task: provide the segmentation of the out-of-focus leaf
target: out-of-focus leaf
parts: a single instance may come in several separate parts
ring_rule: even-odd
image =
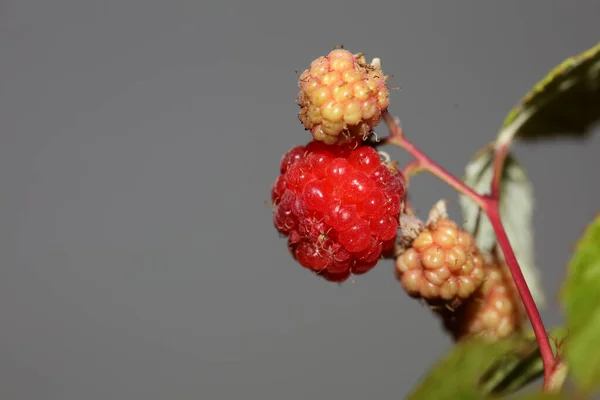
[[[597,45],[573,57],[567,59],[550,71],[509,113],[498,136],[498,142],[507,143],[514,137],[524,140],[533,140],[544,139],[561,135],[584,136],[600,118],[600,42]]]
[[[524,276],[538,307],[542,307],[545,303],[545,297],[539,281],[539,273],[535,264],[533,238],[533,189],[525,171],[511,154],[507,155],[501,177],[500,194],[500,211],[501,219]],[[474,235],[478,246],[483,251],[491,251],[497,244],[496,236],[487,215],[469,198],[461,195],[459,201],[462,209],[465,229]],[[493,178],[493,162],[494,152],[492,147],[488,146],[476,154],[467,166],[465,175],[463,179],[466,184],[480,194],[489,193],[491,182]]]
[[[589,393],[600,389],[600,213],[586,229],[585,233],[578,243],[576,250],[570,261],[566,280],[561,291],[561,299],[565,313],[566,325],[569,331],[569,335],[565,343],[565,355],[575,384],[581,391]]]
[[[573,398],[565,394],[542,393],[531,393],[519,396],[513,397],[512,396],[511,400],[568,400]]]
[[[514,347],[501,357],[490,367],[482,377],[481,384],[484,394],[491,394],[502,395],[509,394],[528,384],[531,381],[539,377],[539,371],[533,365],[539,356],[539,349],[535,338],[525,337],[520,337]]]
[[[516,343],[512,340],[504,340],[493,343],[478,339],[473,339],[458,344],[451,350],[449,354],[436,364],[408,397],[409,400],[428,400],[432,399],[459,400],[481,399],[485,396],[481,384],[482,377],[485,373],[498,359],[511,350]]]
[[[542,377],[544,368],[536,339],[533,331],[525,331],[518,340],[518,344],[509,352],[498,360],[488,371],[484,377],[482,384],[486,388],[485,392],[500,395],[505,395],[513,393],[535,380]],[[562,327],[552,329],[549,333],[551,346],[555,354],[557,354],[557,345],[561,344],[566,335],[566,329]]]

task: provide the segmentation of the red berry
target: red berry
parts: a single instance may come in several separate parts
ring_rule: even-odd
[[[376,152],[371,151],[371,148],[366,146],[362,146],[349,157],[349,163],[358,169],[366,173],[370,173],[379,166],[381,165],[381,160],[379,156]]]
[[[303,191],[303,196],[307,206],[311,209],[324,213],[328,208],[329,204],[332,200],[332,187],[331,182],[325,179],[318,180],[314,179],[306,184]]]
[[[349,229],[339,232],[339,241],[349,252],[359,252],[367,248],[370,242],[371,231],[370,226],[368,221],[360,218],[357,223],[351,226]]]
[[[356,258],[361,262],[367,262],[365,263],[373,262],[378,260],[381,254],[382,250],[382,242],[375,239],[371,235],[371,240],[367,248],[366,248],[360,252],[356,253]]]
[[[372,171],[370,176],[380,187],[384,188],[391,183],[390,178],[392,174],[389,168],[385,165],[381,164]]]
[[[365,273],[374,267],[384,251],[389,252],[394,246],[404,194],[404,178],[400,171],[393,172],[384,165],[375,149],[369,146],[327,145],[315,140],[304,146],[294,147],[283,156],[281,164],[281,174],[273,185],[271,194],[274,207],[274,225],[280,233],[288,238],[288,245],[292,254],[301,265],[328,280],[340,282],[355,274]]]
[[[303,241],[298,244],[295,250],[295,254],[299,262],[306,267],[313,270],[318,271],[322,270],[326,267],[330,260],[330,255],[323,251],[313,243],[307,241]]]
[[[294,164],[302,158],[305,150],[303,146],[296,146],[287,152],[282,158],[280,165],[280,173],[285,173],[290,165]]]
[[[325,215],[325,222],[338,231],[343,231],[348,229],[360,221],[360,217],[356,210],[356,205],[352,204],[346,204],[339,202],[332,203],[332,205]]]
[[[341,283],[347,280],[350,276],[350,271],[346,270],[342,272],[330,272],[326,270],[319,275],[322,277],[327,280],[331,282],[334,282]]]

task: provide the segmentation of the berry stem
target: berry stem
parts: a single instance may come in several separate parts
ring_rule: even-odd
[[[460,193],[470,198],[478,205],[483,208],[485,202],[485,198],[466,185],[432,160],[405,138],[401,128],[387,112],[384,116],[391,133],[389,137],[386,139],[386,143],[392,144],[404,149],[415,158],[416,164],[411,165],[411,170],[426,170],[448,184]]]
[[[502,174],[505,160],[509,150],[509,143],[507,143],[495,148],[493,163],[493,177],[491,185],[491,192],[490,197],[492,198],[499,199],[500,195],[500,187],[502,178]]]
[[[517,260],[501,220],[499,209],[499,198],[495,198],[490,195],[485,201],[483,209],[488,217],[496,235],[498,244],[502,251],[516,286],[519,292],[529,318],[539,346],[542,360],[544,367],[544,389],[550,389],[555,363],[555,359],[546,330],[536,305]]]
[[[405,185],[406,187],[409,185],[409,181],[411,177],[417,174],[422,170],[422,166],[421,165],[418,161],[414,160],[405,165],[402,169],[402,172],[406,181]]]
[[[384,117],[390,131],[390,136],[386,139],[386,143],[395,145],[403,149],[413,156],[420,170],[426,170],[448,184],[460,193],[472,199],[487,215],[495,232],[498,244],[503,254],[532,325],[538,344],[544,368],[544,391],[552,390],[552,379],[556,363],[545,327],[517,260],[501,220],[499,208],[501,174],[508,147],[504,146],[497,149],[494,160],[494,175],[490,195],[482,195],[476,192],[425,155],[422,151],[406,139],[402,130],[398,123],[386,112]]]

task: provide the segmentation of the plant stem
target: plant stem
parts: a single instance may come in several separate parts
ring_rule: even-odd
[[[419,169],[428,171],[451,186],[460,193],[472,199],[487,215],[495,232],[498,244],[504,255],[505,259],[532,325],[538,344],[544,368],[544,390],[551,390],[553,375],[556,363],[546,330],[536,305],[517,260],[501,220],[499,208],[500,185],[502,168],[507,152],[506,147],[498,149],[494,162],[494,176],[490,195],[482,195],[476,192],[425,155],[422,151],[406,139],[401,128],[387,112],[384,117],[390,131],[390,137],[386,139],[387,143],[393,144],[405,150],[414,157]]]
[[[405,165],[402,169],[402,172],[406,181],[404,185],[408,187],[410,178],[415,175],[422,171],[422,167],[421,165],[418,161],[414,160]]]
[[[419,168],[415,168],[414,164],[411,165],[411,169],[426,170],[445,182],[462,194],[470,198],[483,208],[485,200],[484,197],[475,192],[474,190],[467,186],[460,180],[452,175],[433,161],[409,141],[405,139],[404,135],[401,129],[393,120],[389,114],[385,114],[385,118],[391,133],[390,137],[386,139],[386,142],[397,146],[404,149],[414,157]]]
[[[504,144],[499,147],[495,147],[494,151],[493,168],[493,177],[491,185],[491,192],[490,197],[497,199],[499,199],[500,193],[500,187],[501,183],[504,164],[507,154],[508,154],[510,142],[505,144]]]
[[[544,367],[544,387],[547,388],[550,383],[555,364],[554,356],[546,330],[536,305],[517,260],[501,220],[499,209],[499,200],[491,196],[486,199],[483,209],[488,217],[496,235],[498,244],[501,249],[525,308],[532,325],[540,350],[542,360]]]

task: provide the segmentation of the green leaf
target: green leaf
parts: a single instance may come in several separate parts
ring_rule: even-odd
[[[504,143],[509,143],[514,136],[524,140],[534,140],[565,135],[585,136],[600,118],[600,51],[600,42],[597,45],[573,57],[567,59],[550,71],[544,79],[537,83],[509,113],[499,134],[498,141]]]
[[[485,394],[482,389],[481,381],[487,369],[496,363],[498,359],[511,350],[515,344],[513,340],[506,340],[491,342],[479,339],[472,339],[455,345],[448,355],[439,362],[419,384],[415,390],[408,396],[409,400],[433,399],[460,400],[481,399]]]
[[[571,398],[570,396],[558,394],[542,393],[529,393],[527,394],[511,398],[511,400],[566,400]]]
[[[566,280],[561,291],[561,299],[565,313],[566,325],[570,333],[565,344],[565,355],[575,384],[584,392],[591,392],[600,389],[600,213],[587,228],[583,236],[578,243],[576,250],[570,261]]]
[[[538,346],[532,331],[526,331],[521,334],[494,342],[478,339],[473,339],[457,344],[429,373],[416,388],[407,399],[416,400],[433,398],[454,399],[480,399],[489,396],[504,396],[515,392],[543,375],[543,367]],[[564,327],[551,329],[552,347],[556,353],[555,343],[560,343],[564,337],[566,331]]]
[[[535,338],[522,337],[516,345],[512,349],[497,360],[486,372],[482,377],[482,387],[485,394],[505,395],[512,393],[526,385],[540,376],[540,372],[536,362],[539,357],[539,349]]]
[[[533,331],[526,331],[519,337],[517,345],[509,352],[497,361],[486,373],[483,379],[483,384],[486,393],[498,395],[504,395],[513,393],[535,380],[542,377],[544,369],[538,345]],[[552,348],[556,355],[557,348],[556,344],[560,344],[565,337],[566,331],[565,327],[553,328],[549,333]]]
[[[533,189],[524,170],[512,155],[508,153],[502,172],[500,190],[500,216],[509,239],[529,288],[539,308],[545,304],[545,297],[539,281],[539,273],[535,264],[533,242]],[[461,195],[459,201],[463,213],[464,223],[464,228],[475,236],[477,244],[482,251],[490,251],[494,249],[497,243],[496,236],[487,215],[468,197]],[[481,151],[477,153],[467,166],[465,175],[463,179],[465,183],[480,194],[489,193],[491,183],[493,176],[493,160],[494,152],[492,146],[488,146]]]

